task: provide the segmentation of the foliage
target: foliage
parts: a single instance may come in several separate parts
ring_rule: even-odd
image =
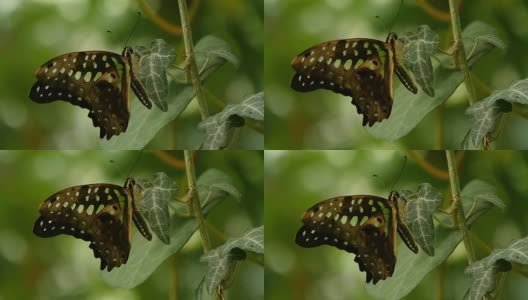
[[[216,150],[225,148],[227,141],[229,130],[235,127],[230,120],[230,117],[234,115],[260,121],[264,121],[264,93],[263,92],[250,96],[245,99],[239,104],[230,104],[225,107],[224,110],[206,119],[199,124],[199,128],[203,130],[205,134],[205,141],[201,148],[204,150]]]
[[[519,277],[508,276],[508,280],[504,281],[501,274],[523,271],[515,268],[516,263],[525,263],[500,250],[494,250],[492,256],[483,266],[479,264],[468,266],[461,230],[455,222],[451,210],[452,202],[444,151],[420,151],[411,155],[417,162],[409,162],[396,186],[412,187],[415,192],[400,191],[400,195],[406,199],[406,221],[421,249],[416,255],[400,240],[398,244],[396,267],[392,276],[374,284],[367,284],[354,261],[354,255],[331,247],[322,246],[309,249],[298,247],[294,241],[294,233],[303,225],[299,215],[323,199],[337,196],[352,195],[386,195],[388,188],[383,182],[389,182],[398,175],[402,153],[394,151],[286,151],[267,153],[265,164],[266,184],[266,240],[266,263],[268,267],[266,293],[277,299],[289,299],[289,295],[295,293],[301,298],[307,297],[341,299],[355,298],[366,299],[420,299],[431,297],[431,291],[440,290],[446,298],[461,298],[468,290],[473,289],[471,299],[477,299],[491,287],[501,286],[502,290],[493,290],[494,295],[510,299],[522,299],[522,295],[516,294]],[[503,170],[526,170],[528,158],[525,152],[505,151],[484,152],[473,151],[465,153],[458,163],[460,186],[460,195],[467,227],[476,249],[477,260],[487,256],[490,248],[508,244],[512,238],[518,239],[523,233],[526,204],[522,200],[526,195],[523,179]],[[298,282],[298,286],[310,286],[309,289],[295,290],[284,278]],[[528,256],[524,248],[515,246],[519,258]],[[385,180],[373,180],[369,174],[380,174]],[[339,294],[331,296],[328,291],[339,290]],[[415,184],[424,181],[430,182],[426,184]]]
[[[136,181],[141,187],[142,199],[139,203],[139,208],[148,221],[151,229],[161,241],[168,245],[170,244],[170,225],[169,202],[176,197],[177,191],[177,184],[163,172],[155,173],[154,179],[151,181],[146,180]]]
[[[164,299],[169,297],[168,278],[174,275],[187,279],[179,282],[177,292],[182,298],[192,298],[199,282],[204,275],[198,259],[203,252],[199,240],[189,238],[197,232],[198,225],[195,218],[189,216],[189,208],[181,201],[186,201],[187,188],[184,169],[173,166],[167,155],[176,161],[182,161],[181,152],[165,152],[166,157],[146,151],[135,165],[138,153],[130,151],[5,151],[0,153],[0,174],[4,179],[0,185],[7,200],[0,211],[4,223],[0,235],[5,254],[11,258],[0,262],[1,269],[12,274],[12,280],[0,280],[1,296],[11,297],[34,298],[37,293],[51,298],[64,297],[109,297],[120,299],[155,297]],[[131,252],[127,263],[108,272],[100,272],[98,259],[94,259],[89,243],[63,235],[48,239],[37,238],[30,230],[39,214],[38,209],[44,199],[55,192],[71,186],[92,183],[109,183],[122,186],[127,174],[122,171],[133,167],[132,178],[150,178],[146,180],[136,179],[136,186],[142,186],[143,197],[140,201],[140,208],[151,230],[158,226],[161,230],[148,242],[132,224]],[[198,179],[197,191],[202,195],[203,212],[207,215],[207,226],[234,236],[244,232],[249,224],[263,224],[262,153],[254,151],[228,152],[224,153],[204,151],[196,154],[195,161]],[[237,276],[227,291],[232,297],[249,298],[260,295],[263,288],[263,270],[252,263],[242,263],[237,274],[243,277],[243,282]],[[169,245],[164,243],[164,207],[168,203],[170,218]],[[22,274],[36,271],[32,290],[23,285]],[[224,243],[226,239],[216,235],[210,235],[214,244]],[[236,195],[240,202],[226,200]],[[47,176],[40,172],[34,170],[46,170]],[[119,166],[112,164],[109,160],[115,161]]]
[[[168,85],[165,69],[173,63],[176,57],[175,50],[170,48],[167,43],[161,39],[156,39],[151,42],[150,48],[139,46],[133,50],[139,55],[140,59],[137,68],[137,72],[139,79],[144,86],[150,100],[160,109],[166,113],[168,109],[167,107]]]
[[[125,133],[110,140],[101,140],[100,143],[105,149],[142,149],[155,137],[159,130],[175,119],[185,110],[189,103],[194,97],[194,89],[187,81],[182,84],[177,84],[172,90],[176,91],[177,95],[173,96],[166,111],[162,111],[154,109],[147,111],[140,105],[132,103],[132,110],[131,115],[137,116],[131,119],[127,130]],[[202,81],[215,70],[231,60],[226,59],[226,52],[229,53],[229,46],[224,42],[212,36],[206,36],[198,42],[195,47],[196,51],[196,57],[199,70],[204,70],[202,74]],[[184,81],[184,71],[173,70],[174,76]],[[164,91],[157,92],[155,88],[151,93],[160,94],[164,94]],[[161,96],[159,106],[165,107]],[[160,51],[167,52],[168,50],[162,47]],[[152,84],[153,88],[158,85]],[[159,83],[162,87],[165,84]]]
[[[245,251],[249,251],[254,253],[264,255],[264,225],[247,231],[242,237],[229,239],[225,244],[208,252],[201,257],[200,262],[207,264],[207,268],[206,275],[203,280],[203,285],[209,294],[213,294],[216,290],[222,281],[227,280],[237,266],[240,261],[245,259],[246,257]],[[243,254],[240,254],[240,249]]]
[[[194,93],[185,80],[175,83],[175,68],[185,69],[186,61],[177,1],[164,0],[151,7],[149,1],[130,1],[129,5],[113,6],[101,0],[92,0],[67,3],[49,2],[32,5],[13,6],[4,11],[3,18],[12,25],[5,27],[6,45],[0,77],[17,84],[3,84],[3,114],[0,118],[0,134],[3,138],[0,142],[2,149],[86,149],[98,147],[117,149],[137,149],[146,147],[154,149],[197,149],[203,141],[201,133],[197,126],[201,119],[199,111],[191,101]],[[66,53],[82,51],[97,50],[121,53],[123,47],[130,45],[136,54],[144,56],[134,63],[143,84],[156,106],[150,110],[139,106],[131,90],[131,128],[133,133],[126,138],[131,143],[100,144],[97,128],[93,127],[84,110],[57,102],[38,106],[28,98],[29,90],[34,82],[35,69],[50,58]],[[235,99],[263,91],[263,16],[262,3],[250,2],[240,4],[235,11],[225,3],[208,4],[202,1],[189,2],[194,44],[209,36],[216,36],[217,41],[209,43],[216,56],[237,64],[237,69],[228,66],[221,68],[210,66],[217,60],[213,57],[201,56],[199,48],[195,54],[195,58],[208,60],[202,74],[202,85],[205,89],[210,112],[214,114]],[[262,134],[245,126],[232,147],[246,149],[262,148],[263,140]],[[21,59],[21,53],[28,48],[33,49],[32,54]],[[163,74],[165,69],[160,63],[169,64],[169,77]],[[136,15],[139,10],[141,15],[135,26]]]
[[[422,25],[417,28],[416,33],[407,32],[400,39],[404,46],[404,61],[412,71],[418,84],[425,93],[431,97],[434,97],[434,86],[433,69],[431,57],[437,49],[439,42],[439,36],[426,25]]]
[[[414,193],[409,191],[401,195],[408,200],[407,207],[406,218],[407,224],[413,234],[416,241],[422,250],[426,252],[429,256],[434,256],[434,250],[433,246],[434,242],[434,236],[433,213],[439,208],[441,200],[441,195],[430,183],[423,183],[418,186],[418,190]]]
[[[266,147],[276,149],[353,149],[378,148],[395,143],[406,149],[429,149],[438,148],[455,149],[471,147],[462,143],[475,117],[472,112],[470,117],[464,113],[469,107],[478,103],[496,88],[501,89],[525,77],[527,60],[522,54],[524,40],[512,32],[521,24],[497,22],[495,15],[481,18],[489,13],[473,3],[464,3],[460,9],[461,39],[454,41],[452,26],[446,27],[443,21],[450,21],[448,2],[439,4],[429,18],[420,18],[416,16],[432,12],[419,4],[414,6],[404,2],[400,10],[395,3],[386,3],[380,6],[355,3],[348,3],[337,6],[308,0],[309,4],[302,6],[289,2],[271,3],[267,5],[270,20],[266,38],[277,41],[267,47],[266,68],[267,95],[266,102]],[[286,85],[296,73],[287,64],[304,48],[326,41],[354,38],[368,38],[380,40],[390,32],[374,20],[374,16],[393,21],[395,14],[394,29],[403,45],[403,59],[421,89],[417,96],[410,93],[395,79],[393,109],[389,118],[371,127],[362,128],[360,118],[348,97],[321,90],[308,93],[298,93]],[[517,133],[525,126],[526,104],[514,105],[513,111],[518,113],[507,119],[515,126],[504,126],[505,118],[496,117],[513,110],[510,105],[498,107],[489,103],[484,110],[471,107],[482,125],[484,117],[486,127],[470,131],[471,137],[464,140],[476,140],[484,134],[487,140],[484,144],[481,139],[473,147],[516,149],[525,148],[527,139]],[[457,57],[456,47],[463,43],[465,49],[468,65],[476,79],[471,84],[460,70],[462,64]],[[314,19],[325,19],[329,16],[338,23],[322,25],[315,29],[304,25],[309,16]],[[522,19],[523,12],[512,5],[500,6],[501,13],[508,11],[508,16],[515,15]],[[464,89],[456,90],[467,83],[476,91],[476,99],[470,104]],[[508,51],[496,51],[505,49],[505,41],[508,41]],[[417,28],[411,34],[407,28]],[[439,23],[439,15],[446,19]]]

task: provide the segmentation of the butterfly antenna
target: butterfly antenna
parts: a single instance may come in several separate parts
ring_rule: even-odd
[[[131,167],[127,175],[127,178],[129,178],[133,170],[137,164],[143,153],[143,150],[141,150],[133,165]]]
[[[396,14],[389,29],[389,32],[392,32],[392,28],[394,25],[398,17],[400,12],[403,5],[404,0],[401,0]]]
[[[137,17],[136,22],[133,28],[133,29],[129,35],[126,41],[125,42],[125,49],[126,47],[128,42],[134,33],[136,29],[140,19],[141,14],[138,10],[137,15]]]
[[[394,188],[396,184],[399,180],[401,177],[403,173],[404,168],[407,162],[407,156],[404,156],[404,160],[400,169],[399,175],[398,176],[394,182],[391,188],[391,191],[394,191]]]

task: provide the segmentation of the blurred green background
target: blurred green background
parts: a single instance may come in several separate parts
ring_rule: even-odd
[[[430,113],[406,136],[394,143],[374,138],[361,126],[362,118],[351,103],[351,98],[324,89],[306,93],[297,92],[290,88],[290,82],[295,72],[290,65],[293,58],[307,48],[326,41],[349,38],[372,38],[385,41],[390,30],[399,33],[416,30],[418,25],[426,24],[440,36],[440,48],[445,49],[453,42],[450,26],[448,0],[405,1],[396,19],[400,0],[383,1],[297,0],[282,1],[265,0],[265,24],[266,140],[266,149],[444,149],[437,146],[437,141],[443,140],[446,149],[460,149],[462,139],[471,125],[470,118],[463,113],[468,106],[465,88],[463,84],[448,101]],[[467,1],[461,0],[461,27],[478,20],[493,26],[507,46],[506,51],[494,50],[475,64],[472,70],[478,98],[487,97],[492,90],[506,88],[516,81],[528,77],[528,58],[525,54],[528,46],[528,32],[526,24],[528,17],[528,2],[524,0],[495,0]],[[498,141],[492,145],[498,149],[528,149],[526,108],[515,107],[515,113],[510,115]],[[395,76],[395,86],[401,84]]]
[[[179,253],[166,261],[141,285],[131,290],[118,289],[107,285],[102,279],[99,268],[100,260],[95,258],[88,242],[64,235],[43,239],[32,234],[32,225],[37,218],[40,204],[48,197],[59,190],[76,185],[92,183],[108,183],[123,185],[129,170],[137,159],[139,152],[132,151],[0,151],[0,237],[0,299],[169,299],[169,289],[175,288],[180,299],[194,299],[194,292],[204,274],[204,267],[198,262],[203,251],[197,233]],[[229,197],[213,209],[207,217],[208,224],[227,238],[240,236],[249,228],[263,225],[263,151],[202,151],[195,158],[197,177],[209,168],[216,168],[228,174],[232,179],[232,184],[243,194],[239,202]],[[187,183],[184,169],[171,164],[176,160],[178,164],[183,164],[183,152],[165,152],[163,157],[159,152],[144,152],[131,173],[132,178],[152,179],[156,172],[165,172],[178,183],[179,198],[187,193]],[[237,278],[227,292],[229,299],[264,299],[264,272],[262,267],[253,263],[243,262]],[[212,247],[218,247],[222,242],[215,233],[211,233]],[[133,229],[133,234],[138,234],[137,229]]]
[[[132,46],[148,46],[153,39],[161,38],[178,51],[177,63],[184,61],[183,37],[169,34],[152,22],[138,5],[140,1],[126,0],[105,1],[101,0],[1,0],[0,5],[0,90],[0,149],[92,149],[98,147],[99,129],[92,126],[92,121],[87,117],[88,111],[62,101],[46,104],[33,103],[28,97],[30,89],[35,81],[34,73],[36,69],[51,58],[65,53],[86,50],[103,50],[121,53],[127,38],[133,31],[138,11],[142,12],[142,17],[128,44]],[[212,1],[188,0],[188,7],[196,9],[193,25],[193,38],[195,42],[207,35],[214,35],[226,41],[240,62],[238,69],[229,63],[210,77],[205,84],[211,114],[221,111],[224,104],[239,103],[246,97],[263,90],[263,5],[261,0],[228,0]],[[184,149],[197,148],[202,138],[197,126],[201,119],[197,105],[194,100],[181,116],[159,132],[147,147],[153,149]],[[167,22],[179,26],[180,22],[177,0],[150,0],[146,3]],[[236,147],[243,149],[263,149],[263,134],[244,128]],[[133,95],[130,101],[138,101]]]
[[[265,237],[266,253],[266,299],[281,300],[305,300],[372,299],[365,291],[365,273],[360,271],[354,260],[354,255],[330,246],[324,246],[308,249],[295,245],[294,238],[297,231],[302,225],[301,218],[304,211],[320,201],[333,197],[345,195],[363,194],[387,197],[394,182],[396,190],[416,190],[420,183],[429,182],[444,195],[445,208],[450,200],[450,187],[446,176],[447,168],[444,151],[422,151],[404,152],[387,150],[373,151],[353,151],[336,150],[332,151],[265,151],[265,215],[266,233]],[[504,212],[495,207],[479,218],[471,229],[478,259],[489,255],[490,248],[505,248],[511,240],[526,237],[528,233],[528,187],[525,182],[528,175],[528,152],[514,151],[468,151],[462,156],[457,152],[459,164],[459,177],[461,188],[474,179],[483,180],[496,187],[499,197],[507,204]],[[406,299],[462,299],[470,283],[464,272],[467,262],[463,245],[459,245],[446,262],[428,274]],[[503,291],[499,299],[525,299],[528,292],[527,279],[517,272],[512,272],[507,275]],[[401,177],[397,180],[406,154],[409,158]],[[403,242],[398,238],[398,244]]]

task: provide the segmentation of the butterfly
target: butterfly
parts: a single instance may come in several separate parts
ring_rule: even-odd
[[[106,51],[87,51],[70,53],[58,56],[50,60],[37,69],[35,73],[37,81],[32,87],[29,96],[36,103],[47,103],[59,100],[65,101],[89,110],[88,118],[91,118],[95,127],[100,127],[100,138],[109,139],[113,136],[126,131],[130,116],[130,87],[143,105],[150,109],[152,104],[142,84],[136,76],[137,72],[136,67],[139,61],[139,55],[134,53],[131,47],[125,47],[121,55]]]
[[[360,271],[366,272],[366,282],[375,284],[379,281],[391,277],[395,269],[396,259],[396,231],[410,250],[417,254],[418,248],[409,229],[402,219],[402,209],[405,205],[405,199],[401,198],[397,192],[391,192],[388,199],[369,195],[356,195],[331,198],[318,203],[306,211],[302,217],[303,226],[297,232],[295,242],[302,247],[309,248],[324,245],[330,245],[357,255],[354,261],[358,263]]]
[[[318,89],[327,89],[348,96],[352,96],[352,102],[356,107],[358,113],[363,115],[363,127],[367,124],[371,126],[377,122],[387,119],[390,115],[393,103],[393,73],[395,72],[405,87],[413,93],[417,94],[417,89],[408,73],[400,62],[402,55],[402,45],[398,42],[396,33],[390,33],[385,42],[378,40],[363,38],[337,40],[325,42],[312,47],[304,51],[293,59],[291,66],[297,71],[291,82],[291,87],[295,90],[302,92],[312,91]]]
[[[93,251],[95,257],[101,259],[100,269],[111,271],[114,267],[118,267],[127,262],[131,247],[131,223],[132,219],[141,234],[150,241],[152,236],[145,221],[136,206],[141,197],[141,191],[136,185],[134,179],[128,178],[123,186],[103,183],[74,186],[60,191],[47,198],[41,205],[39,210],[40,214],[33,227],[33,233],[40,237],[51,237],[61,234],[69,235],[90,242],[89,246]]]

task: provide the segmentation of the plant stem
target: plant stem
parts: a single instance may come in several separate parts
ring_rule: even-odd
[[[414,159],[419,165],[419,166],[431,175],[441,180],[443,180],[447,181],[449,177],[449,173],[436,167],[430,163],[421,156],[418,154],[416,150],[408,150],[407,153],[410,157]]]
[[[453,220],[456,226],[458,226],[461,232],[464,243],[465,248],[468,255],[468,261],[470,264],[476,261],[476,257],[474,249],[472,243],[469,230],[466,223],[464,211],[463,206],[460,195],[460,189],[457,171],[456,168],[455,156],[453,150],[446,150],[446,154],[449,172],[450,182],[452,194],[452,212],[451,212]]]
[[[209,115],[208,107],[204,93],[202,88],[194,55],[192,35],[190,26],[186,0],[178,0],[184,40],[186,59],[186,68],[191,79],[199,105],[200,112],[202,120],[206,119]]]
[[[455,0],[449,0],[449,3],[453,36],[455,44],[455,59],[457,63],[464,75],[464,80],[466,88],[468,92],[469,100],[469,105],[471,106],[475,104],[477,100],[476,93],[473,84],[471,74],[467,60],[462,38],[460,22],[457,5]]]
[[[211,249],[209,236],[202,211],[198,192],[196,182],[196,177],[194,163],[192,156],[191,150],[184,150],[184,156],[185,160],[188,185],[189,192],[191,204],[190,206],[191,210],[191,214],[197,218],[199,225],[199,229],[202,242],[202,247],[205,253]]]

